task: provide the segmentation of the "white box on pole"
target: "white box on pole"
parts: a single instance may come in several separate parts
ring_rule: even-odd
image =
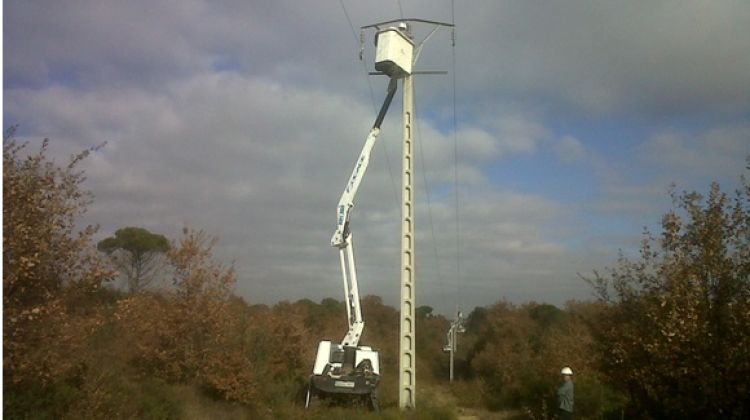
[[[395,27],[390,27],[378,32],[376,39],[376,47],[375,69],[384,73],[391,77],[400,77],[411,74],[414,44],[402,31]]]

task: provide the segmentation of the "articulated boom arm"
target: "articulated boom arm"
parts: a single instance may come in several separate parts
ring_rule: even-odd
[[[388,87],[388,92],[374,125],[370,131],[344,191],[337,206],[337,227],[331,239],[331,246],[339,249],[341,267],[344,285],[349,329],[341,344],[346,347],[356,347],[358,343],[364,327],[364,323],[361,312],[361,308],[353,249],[353,238],[349,226],[351,211],[354,205],[354,199],[368,166],[371,151],[380,132],[380,127],[395,93],[397,85],[397,79],[391,78]]]

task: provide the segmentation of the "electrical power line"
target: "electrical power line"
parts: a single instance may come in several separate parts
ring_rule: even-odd
[[[453,26],[451,34],[452,50],[452,107],[453,113],[452,117],[454,150],[454,190],[455,224],[456,268],[456,292],[459,304],[463,301],[461,286],[461,242],[460,209],[459,188],[457,114],[455,33],[455,1],[451,0],[451,22]],[[439,266],[439,255],[437,247],[429,186],[426,173],[426,165],[421,138],[419,122],[415,117],[417,141],[423,169],[423,177],[425,188],[429,222],[433,245],[433,252],[435,257],[437,274],[440,285],[441,300],[444,305],[446,301],[442,273]],[[395,203],[399,201],[398,193],[386,143],[382,141],[386,162],[394,193]],[[355,28],[343,0],[338,0],[356,43],[361,44],[362,40],[358,38]],[[373,109],[375,109],[375,97],[367,68],[367,64],[361,55],[360,58],[364,74],[368,84]],[[397,0],[399,15],[403,20],[403,8],[400,0]]]
[[[433,247],[433,251],[435,260],[435,270],[437,275],[442,305],[446,308],[447,304],[445,293],[445,289],[442,272],[440,268],[440,262],[434,225],[430,191],[427,175],[427,163],[424,157],[423,144],[419,120],[418,103],[415,94],[413,99],[414,107],[414,117],[416,132],[416,141],[419,152],[419,156],[422,164],[422,173],[428,212],[428,221],[430,229]]]
[[[457,104],[456,69],[455,26],[455,0],[451,0],[451,22],[453,25],[451,34],[452,48],[452,95],[453,117],[454,160],[454,181],[456,229],[455,235],[456,247],[456,288],[459,305],[463,300],[461,284],[461,247],[460,236],[461,232],[460,225],[459,186],[458,153],[457,113],[456,102]]]
[[[387,167],[391,181],[392,188],[394,195],[394,201],[398,207],[399,199],[398,192],[387,147],[385,141],[380,141],[384,152]],[[372,84],[369,76],[369,72],[367,68],[367,63],[360,54],[360,62],[362,63],[363,73],[368,85],[373,113],[377,112],[377,108]],[[363,42],[357,35],[350,16],[344,3],[343,0],[338,0],[341,7],[352,32],[352,34],[358,46]]]

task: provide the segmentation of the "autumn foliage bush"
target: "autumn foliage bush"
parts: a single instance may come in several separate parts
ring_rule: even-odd
[[[584,392],[577,388],[578,415],[583,418],[602,414],[612,409],[613,403],[611,392],[607,390],[607,399],[598,390],[590,400],[584,402],[591,394],[584,389],[595,382],[599,387],[607,387],[599,378],[594,343],[587,321],[597,315],[599,309],[596,304],[584,302],[569,302],[564,311],[550,304],[527,303],[521,306],[502,301],[485,308],[478,308],[468,316],[466,334],[461,338],[464,342],[464,349],[459,354],[467,360],[468,364],[461,373],[463,378],[469,378],[479,383],[477,387],[459,387],[473,393],[478,390],[483,404],[492,409],[510,408],[523,409],[538,416],[546,409],[555,407],[554,392],[558,384],[560,367],[574,366],[577,384],[583,385]]]
[[[17,399],[13,391],[28,388],[44,389],[50,387],[65,388],[66,384],[78,382],[87,368],[86,351],[88,341],[103,322],[103,314],[96,308],[82,306],[99,292],[102,285],[111,275],[91,248],[91,239],[97,227],[76,228],[75,218],[85,211],[92,197],[79,189],[85,178],[76,168],[91,150],[71,157],[67,165],[59,166],[46,157],[49,141],[43,141],[36,152],[27,151],[28,144],[16,142],[13,128],[3,135],[3,380],[5,392],[5,406],[12,415]],[[61,404],[67,404],[69,399],[63,398]]]
[[[731,197],[721,192],[718,184],[713,184],[706,197],[694,192],[672,195],[678,209],[668,212],[662,219],[662,233],[658,238],[647,231],[637,260],[622,257],[606,276],[597,274],[590,280],[602,301],[607,307],[596,327],[602,358],[602,371],[627,390],[632,401],[632,409],[641,415],[663,418],[746,418],[750,413],[750,270],[750,187],[746,184]]]
[[[183,237],[173,245],[166,255],[173,271],[172,280],[174,288],[157,294],[137,293],[119,301],[115,316],[118,322],[120,337],[132,344],[130,360],[145,375],[155,375],[172,382],[196,383],[213,391],[225,399],[248,403],[252,401],[256,391],[252,366],[246,356],[240,320],[231,311],[231,294],[235,280],[234,269],[224,267],[212,259],[212,249],[216,240],[199,231],[185,229]]]

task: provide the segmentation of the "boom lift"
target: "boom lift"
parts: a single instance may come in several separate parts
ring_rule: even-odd
[[[378,410],[377,395],[377,387],[380,373],[378,351],[370,347],[359,345],[360,338],[364,327],[353,249],[353,237],[350,227],[350,220],[356,194],[368,166],[371,151],[380,132],[380,128],[397,88],[397,78],[392,75],[390,79],[386,97],[373,126],[369,133],[336,209],[337,226],[331,240],[331,246],[338,248],[343,278],[348,325],[348,330],[340,343],[324,340],[319,343],[315,362],[308,389],[305,406],[309,407],[313,396],[342,395],[369,397],[374,410]]]

